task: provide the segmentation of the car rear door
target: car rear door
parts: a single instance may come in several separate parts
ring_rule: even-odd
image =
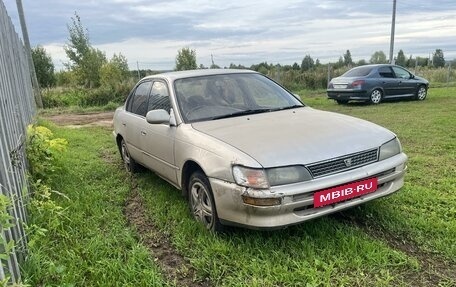
[[[141,163],[144,164],[143,157],[143,153],[141,149],[141,127],[145,121],[145,116],[147,111],[149,95],[152,85],[152,81],[146,80],[138,84],[136,88],[129,98],[126,105],[126,111],[120,120],[120,127],[122,131],[122,135],[127,145],[128,150],[132,158]]]
[[[379,80],[379,84],[383,89],[384,92],[383,97],[387,98],[396,96],[399,91],[398,90],[398,79],[395,78],[393,71],[390,66],[382,66],[378,68],[378,73],[380,76]]]
[[[174,145],[176,126],[172,126],[168,123],[164,124],[150,124],[144,120],[141,125],[140,136],[141,134],[140,145],[144,155],[145,164],[157,173],[172,182],[177,182],[177,167],[175,166],[174,153]],[[165,110],[169,113],[173,113],[169,96],[169,90],[166,82],[159,80],[155,80],[153,83],[149,98],[147,111],[161,109]]]

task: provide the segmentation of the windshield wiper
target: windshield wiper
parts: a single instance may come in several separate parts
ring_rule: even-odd
[[[277,111],[290,109],[304,107],[303,105],[291,105],[293,106],[288,106],[279,108],[275,108],[257,109],[251,109],[234,112],[229,114],[218,116],[211,118],[211,120],[214,120],[227,118],[240,116],[247,115],[263,113]]]
[[[291,105],[293,106],[288,106],[274,109],[270,109],[270,111],[278,111],[291,109],[304,107],[304,105]]]
[[[222,119],[227,118],[240,116],[245,115],[257,114],[262,113],[269,112],[272,110],[270,109],[247,109],[249,110],[244,110],[223,115],[210,118],[213,120]]]

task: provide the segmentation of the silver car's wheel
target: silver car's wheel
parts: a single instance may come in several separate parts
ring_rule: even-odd
[[[370,96],[370,102],[373,104],[379,104],[381,102],[382,98],[382,92],[378,89],[374,89],[376,90],[373,90]]]
[[[208,181],[205,175],[200,172],[196,172],[191,175],[188,188],[189,194],[189,203],[192,214],[196,220],[202,223],[207,229],[215,231],[222,231],[223,227],[220,223],[218,218],[214,201],[211,189]]]
[[[427,95],[427,91],[425,86],[420,86],[417,92],[417,94],[416,99],[419,100],[423,100],[425,99]]]
[[[130,173],[133,173],[137,171],[137,165],[134,159],[132,159],[128,151],[125,141],[122,138],[121,143],[121,154],[124,164],[126,171]]]

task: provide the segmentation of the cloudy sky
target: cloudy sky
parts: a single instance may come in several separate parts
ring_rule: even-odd
[[[391,24],[392,0],[261,0],[234,0],[230,1],[206,0],[77,0],[22,0],[32,45],[43,45],[52,56],[57,69],[62,68],[62,63],[67,61],[63,48],[68,36],[67,24],[70,23],[75,11],[80,15],[83,25],[88,29],[92,45],[106,52],[108,57],[119,52],[127,57],[130,67],[135,69],[138,61],[140,67],[161,70],[172,69],[177,51],[186,45],[196,51],[198,64],[211,65],[211,53],[215,63],[223,67],[231,63],[249,65],[264,61],[285,64],[299,63],[307,53],[323,62],[336,61],[346,50],[350,50],[354,60],[369,59],[374,51],[383,50],[388,56]],[[395,53],[401,49],[408,55],[428,56],[437,48],[443,49],[446,59],[456,58],[456,0],[397,0]],[[15,0],[3,0],[8,12],[20,32]]]

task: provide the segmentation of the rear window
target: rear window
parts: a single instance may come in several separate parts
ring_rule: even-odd
[[[358,67],[347,71],[344,75],[343,73],[342,77],[359,77],[366,76],[371,72],[372,68],[373,67]]]

